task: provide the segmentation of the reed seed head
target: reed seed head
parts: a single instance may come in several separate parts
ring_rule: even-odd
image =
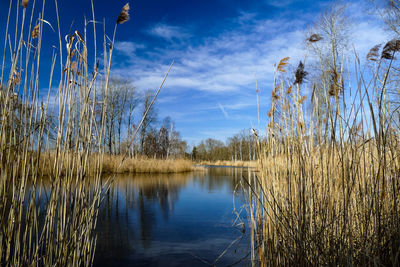
[[[289,57],[284,57],[286,58],[281,59],[277,67],[277,71],[282,73],[286,72],[285,66],[286,67],[288,64],[288,60],[291,58]]]
[[[317,34],[312,34],[308,39],[307,37],[307,41],[308,41],[312,43],[317,42],[323,39],[321,35]]]
[[[39,33],[39,24],[38,24],[33,28],[32,33],[32,39],[34,39],[38,37]]]
[[[273,101],[275,101],[279,99],[279,96],[278,91],[280,88],[279,84],[278,86],[276,86],[272,92],[272,97]]]
[[[290,85],[287,90],[287,94],[290,94],[292,91],[292,85]]]
[[[12,78],[12,82],[11,83],[14,88],[16,86],[19,85],[21,80],[20,81],[20,76],[18,72],[16,71],[15,71]]]
[[[296,78],[294,84],[298,84],[300,85],[302,84],[305,77],[307,76],[308,72],[304,71],[304,65],[300,60],[300,62],[296,70],[295,77]]]
[[[121,12],[117,19],[117,24],[122,24],[129,20],[129,13],[130,7],[128,2],[127,4],[125,4],[121,11]]]
[[[304,123],[302,121],[298,121],[297,125],[299,129],[300,128],[302,131],[304,127]]]
[[[77,68],[77,63],[78,62],[74,61],[71,63],[71,67],[70,68],[72,72],[76,72]]]
[[[400,40],[398,39],[393,39],[391,40],[385,44],[385,45],[382,52],[381,58],[388,59],[393,59],[394,57],[394,53],[400,51]]]
[[[333,70],[329,72],[331,73],[330,77],[330,89],[328,92],[330,96],[336,96],[340,93],[342,89],[340,85],[339,84],[339,77],[340,77],[336,70]]]
[[[307,96],[302,96],[300,100],[299,101],[300,105],[301,103],[302,105],[307,98]]]
[[[28,8],[27,7],[29,0],[22,0],[21,4],[24,8]]]
[[[329,90],[328,93],[330,96],[335,96],[336,95],[336,91],[334,86],[332,85],[331,85]]]
[[[274,125],[273,121],[270,121],[268,125],[268,128],[272,128]]]
[[[379,50],[381,46],[381,44],[378,44],[371,48],[366,57],[367,59],[368,60],[373,61],[377,61],[379,57]]]

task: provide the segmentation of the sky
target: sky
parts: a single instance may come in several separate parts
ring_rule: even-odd
[[[296,66],[307,54],[305,40],[310,28],[334,2],[330,1],[266,0],[133,0],[129,1],[130,7],[130,20],[122,25],[118,25],[112,67],[112,75],[128,79],[142,93],[148,89],[157,90],[171,62],[175,61],[157,101],[156,105],[160,122],[165,117],[170,116],[182,137],[190,145],[195,145],[207,138],[219,139],[223,141],[244,129],[257,128],[257,101],[255,75],[260,89],[260,103],[261,129],[266,129],[267,113],[271,103],[274,63],[285,57],[290,57],[290,63]],[[363,59],[371,46],[389,40],[390,36],[379,17],[373,13],[368,1],[346,1],[351,35],[350,46],[355,48]],[[92,20],[91,0],[58,0],[62,36],[75,29],[82,31],[85,16]],[[100,37],[104,20],[106,27],[106,33],[111,37],[116,19],[127,0],[94,0],[95,14]],[[48,72],[53,48],[58,46],[58,34],[45,24],[44,35],[46,42],[43,52],[42,73]],[[47,0],[44,17],[53,26],[57,25],[54,0]],[[0,18],[0,36],[4,36],[9,0],[0,0],[0,7],[3,14]]]

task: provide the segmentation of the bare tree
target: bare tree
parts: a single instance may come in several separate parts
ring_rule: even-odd
[[[171,128],[172,130],[169,135],[170,136],[169,143],[169,156],[175,157],[176,158],[180,157],[184,157],[186,152],[187,147],[187,143],[181,139],[180,133],[177,131],[173,130],[173,128]]]
[[[174,129],[174,124],[169,116],[165,117],[167,118],[164,118],[162,127],[165,128],[167,136],[166,135],[166,140],[167,144],[164,144],[166,149],[166,160],[169,157],[171,148],[171,141],[172,133]],[[163,142],[162,140],[161,143]]]
[[[153,104],[147,114],[147,115],[143,121],[140,131],[140,150],[143,154],[144,149],[145,139],[147,134],[151,129],[154,124],[157,120],[157,113],[154,105]],[[153,94],[149,89],[145,94],[142,104],[142,117],[150,106],[151,101],[153,97]]]
[[[345,15],[346,6],[342,5],[335,5],[328,10],[315,25],[307,39],[307,42],[310,53],[315,56],[317,60],[313,75],[313,100],[318,101],[318,105],[321,110],[321,115],[325,113],[325,116],[321,116],[321,120],[325,121],[325,136],[329,132],[334,135],[336,126],[337,123],[342,124],[341,120],[340,105],[341,107],[340,97],[344,96],[344,58],[348,42],[350,25],[349,20]],[[342,97],[343,107],[345,104],[345,98]],[[332,141],[336,137],[332,136]]]
[[[152,157],[156,158],[158,154],[159,150],[159,148],[158,135],[155,129],[152,129],[148,131],[145,137],[143,145],[143,154],[147,156],[148,157]]]
[[[164,158],[167,159],[168,158],[169,146],[170,148],[169,136],[167,128],[163,125],[162,125],[159,131],[158,140],[159,138],[158,144],[159,142],[159,156],[164,159]]]
[[[400,1],[396,0],[388,0],[384,1],[384,5],[383,8],[379,8],[377,5],[376,1],[372,0],[371,2],[372,2],[375,8],[374,8],[391,31],[393,31],[398,37],[400,34]]]
[[[128,130],[130,127],[131,119],[136,102],[137,102],[135,94],[136,94],[136,88],[130,84],[127,80],[120,80],[116,82],[116,87],[115,89],[119,92],[118,96],[119,102],[118,100],[117,118],[117,122],[118,144],[118,153],[121,154],[121,129],[123,125],[123,120],[127,113],[127,107],[129,107],[128,120]]]
[[[125,125],[127,124],[128,132],[127,136],[129,135],[129,131],[133,122],[133,114],[134,110],[137,105],[136,88],[127,80],[119,78],[112,78],[109,82],[109,86],[106,97],[104,90],[99,96],[100,98],[99,103],[103,103],[106,99],[108,107],[105,115],[106,135],[106,140],[105,138],[106,145],[110,154],[121,154],[121,140],[123,137],[123,130]],[[98,108],[99,112],[102,109]]]

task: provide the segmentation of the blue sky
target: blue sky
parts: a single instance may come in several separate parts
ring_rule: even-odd
[[[130,79],[142,92],[148,89],[157,90],[170,63],[174,59],[175,64],[157,101],[158,115],[161,121],[166,115],[171,117],[182,137],[191,145],[209,137],[224,140],[244,129],[257,126],[257,102],[254,76],[256,72],[260,91],[260,108],[262,128],[265,129],[271,94],[274,64],[284,57],[290,56],[290,62],[296,66],[306,53],[304,41],[309,28],[332,3],[332,1],[260,0],[241,1],[237,0],[137,0],[129,1],[131,8],[131,20],[118,26],[112,69],[112,74]],[[363,57],[373,45],[389,40],[388,33],[384,31],[381,21],[376,15],[370,14],[366,1],[347,1],[347,14],[351,22],[352,43]],[[62,32],[63,37],[71,29],[82,29],[85,14],[91,20],[91,7],[90,0],[59,0]],[[100,21],[104,18],[107,26],[106,32],[111,35],[117,17],[122,7],[127,1],[113,0],[114,1],[94,0],[96,20]],[[52,51],[52,45],[58,46],[58,36],[46,25],[44,31],[48,49],[44,49],[43,73],[47,71]],[[53,25],[56,25],[54,1],[47,0],[44,18]],[[2,0],[0,6],[3,14],[0,19],[0,34],[4,32],[9,1]]]

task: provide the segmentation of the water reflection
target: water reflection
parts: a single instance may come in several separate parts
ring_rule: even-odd
[[[228,186],[228,189],[233,192],[234,190],[238,188],[239,183],[243,176],[243,174],[247,176],[248,170],[247,168],[238,168],[216,167],[209,167],[207,173],[203,174],[203,178],[207,176],[207,179],[202,179],[198,181],[210,191],[217,191],[223,189],[223,187]]]
[[[147,266],[160,266],[205,265],[200,259],[212,263],[231,242],[242,237],[242,233],[232,226],[235,216],[233,212],[233,205],[240,206],[242,202],[240,192],[234,199],[232,194],[237,188],[241,178],[247,170],[238,168],[209,168],[207,172],[165,175],[152,175],[118,176],[115,180],[111,189],[105,197],[100,209],[97,228],[98,236],[95,260],[95,266],[115,266],[124,265]],[[216,264],[232,264],[248,252],[247,242],[242,241],[229,250]]]

